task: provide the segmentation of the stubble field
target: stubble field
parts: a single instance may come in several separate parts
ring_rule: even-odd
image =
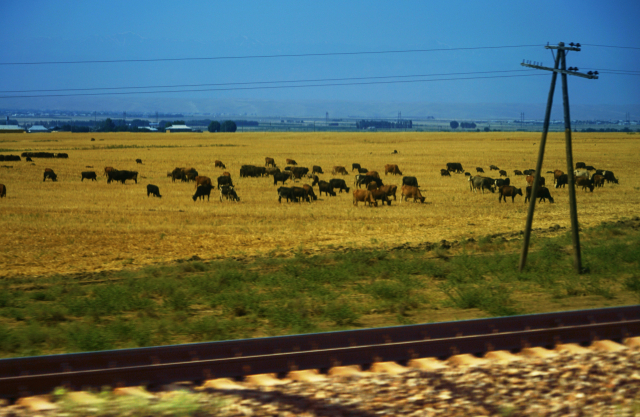
[[[0,154],[19,154],[24,151],[67,152],[70,159],[34,159],[34,164],[25,161],[0,163],[0,182],[7,187],[7,197],[0,200],[0,277],[34,276],[124,269],[194,258],[208,259],[262,256],[287,256],[297,251],[311,254],[354,248],[382,248],[515,232],[523,229],[527,210],[523,197],[517,196],[515,203],[498,204],[498,194],[471,193],[465,176],[440,177],[440,170],[448,162],[459,162],[470,172],[481,166],[490,177],[490,163],[508,171],[513,185],[526,188],[524,177],[513,177],[513,170],[535,168],[540,133],[485,133],[308,133],[158,134],[104,133],[5,134],[0,137]],[[384,176],[384,164],[397,164],[404,174],[417,177],[426,200],[424,204],[396,201],[381,208],[353,207],[351,193],[321,198],[311,204],[279,203],[272,178],[238,178],[241,164],[264,165],[264,157],[273,157],[280,168],[284,168],[286,158],[295,159],[300,166],[320,165],[326,173],[320,179],[330,179],[333,165],[343,165],[350,171],[353,162],[381,173],[384,183],[401,185],[401,177]],[[608,184],[592,193],[577,190],[579,222],[587,227],[607,221],[636,216],[640,205],[640,174],[637,162],[640,151],[640,142],[635,135],[608,133],[574,133],[574,160],[614,171],[621,184]],[[214,180],[224,171],[213,166],[217,158],[226,164],[241,199],[240,203],[220,202],[216,190],[209,201],[193,203],[194,183],[173,182],[165,175],[175,167],[190,166]],[[537,204],[533,228],[569,227],[568,189],[550,189],[556,204]],[[549,136],[543,172],[566,168],[563,133]],[[107,184],[102,174],[105,166],[139,171],[138,185],[132,182]],[[158,185],[163,198],[146,197],[146,184]],[[44,168],[52,168],[58,175],[58,182],[42,181]],[[81,181],[81,171],[98,172],[98,182]],[[352,187],[354,174],[342,177]],[[553,175],[544,174],[549,185]],[[135,163],[136,157],[143,160],[142,166]]]

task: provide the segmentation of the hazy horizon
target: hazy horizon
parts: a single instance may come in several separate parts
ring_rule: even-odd
[[[321,116],[327,111],[339,115],[351,112],[390,117],[441,108],[467,108],[519,119],[520,112],[534,112],[547,101],[551,72],[523,68],[520,64],[524,59],[552,66],[552,53],[543,46],[548,43],[581,42],[582,52],[569,52],[566,65],[601,72],[598,81],[569,76],[569,94],[573,117],[592,118],[591,112],[631,114],[631,118],[640,118],[640,70],[640,29],[635,20],[640,13],[640,2],[553,1],[523,2],[493,1],[373,1],[364,3],[329,1],[318,4],[292,1],[264,2],[200,1],[180,3],[180,7],[149,1],[80,2],[76,1],[7,2],[0,17],[3,48],[0,58],[0,108],[53,108],[132,111],[141,107],[151,112],[163,107],[183,106],[178,111],[216,108],[227,102],[231,108],[255,108],[251,113],[269,114],[269,104],[288,115]],[[555,96],[556,109],[562,104],[559,86]],[[112,62],[124,60],[152,60],[143,62]],[[53,97],[15,97],[49,95]],[[352,103],[349,112],[344,103]]]

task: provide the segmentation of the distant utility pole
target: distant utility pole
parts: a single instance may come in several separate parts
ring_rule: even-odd
[[[521,112],[521,122],[520,120],[521,125],[521,129],[523,129],[524,121],[524,112]]]
[[[582,268],[579,237],[579,228],[577,215],[574,178],[569,105],[567,75],[577,76],[589,79],[598,79],[598,72],[578,73],[578,68],[566,67],[566,56],[569,51],[580,51],[580,44],[571,43],[567,47],[562,41],[556,46],[547,45],[545,49],[550,49],[553,56],[553,49],[557,50],[557,56],[554,56],[555,64],[553,68],[543,66],[536,63],[524,62],[521,65],[526,67],[552,71],[552,76],[539,152],[534,179],[524,236],[523,246],[519,266],[521,272],[525,267],[537,194],[537,190],[539,185],[549,124],[554,92],[558,73],[561,74],[564,115],[566,150],[567,170],[570,204],[570,213],[574,254],[574,266],[578,274],[589,271]]]
[[[327,112],[326,112],[326,124],[328,127],[329,119],[328,121],[329,117],[329,113]]]

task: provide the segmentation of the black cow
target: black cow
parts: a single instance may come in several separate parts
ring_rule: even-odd
[[[66,153],[57,153],[56,156],[57,158],[61,158],[66,159],[68,158],[68,154]]]
[[[361,165],[358,163],[353,163],[352,166],[352,171],[356,170],[356,169],[360,170],[361,169]]]
[[[312,173],[315,173],[324,174],[324,173],[321,167],[319,166],[314,165],[312,168]]]
[[[500,170],[499,167],[498,167],[494,165],[490,165],[490,170],[498,170],[498,171]]]
[[[32,161],[31,157],[26,157],[26,161],[28,162],[32,162]]]
[[[204,202],[204,196],[206,195],[209,202],[210,200],[210,193],[213,188],[214,188],[212,185],[208,184],[205,184],[198,186],[195,193],[192,198],[194,202],[199,198],[201,198]]]
[[[346,186],[346,182],[342,179],[331,179],[330,182],[331,186],[335,189],[340,189],[340,193],[344,190],[348,193],[350,188]]]
[[[336,196],[336,193],[335,193],[331,184],[325,181],[319,181],[318,185],[319,187],[319,193],[321,197],[322,193],[323,192],[324,192],[329,196]]]
[[[616,179],[614,173],[611,171],[604,171],[603,174],[605,181],[610,182],[617,184],[619,183],[618,179]]]
[[[605,171],[601,169],[597,169],[594,174],[594,176],[596,175],[600,175],[604,176],[604,173]]]
[[[57,176],[52,169],[48,168],[46,168],[44,172],[43,182],[48,178],[49,178],[53,181],[57,181]]]
[[[282,173],[277,173],[273,175],[274,181],[274,185],[278,185],[276,184],[281,181],[283,186],[285,182],[286,181],[290,179],[290,173],[280,172]]]
[[[530,175],[535,175],[535,169],[528,169],[523,171],[523,174],[527,176]]]
[[[536,195],[537,198],[539,198],[539,202],[547,201],[545,200],[548,199],[550,203],[554,203],[554,200],[550,195],[549,189],[545,187],[538,187]],[[525,203],[527,203],[531,198],[532,190],[532,186],[527,186],[526,189]]]
[[[223,197],[227,199],[227,200],[236,201],[240,201],[240,200],[236,192],[232,186],[224,185],[220,190],[220,200],[222,203]]]
[[[476,167],[477,174],[478,173],[484,173],[484,172],[483,168],[479,167]]]
[[[137,180],[138,172],[134,171],[122,170],[114,170],[109,172],[108,173],[108,178],[107,183],[110,183],[112,181],[119,181],[124,185],[126,180],[134,180],[137,185]]]
[[[313,175],[312,177],[313,179],[312,186],[314,186],[318,184],[319,182],[319,177],[317,175]]]
[[[148,184],[147,187],[147,196],[153,195],[155,197],[161,198],[162,196],[160,195],[159,188],[158,186],[150,184]]]
[[[501,177],[503,176],[507,177],[507,172],[504,170],[499,170],[499,173]]]
[[[93,171],[89,171],[85,172],[81,172],[81,182],[85,179],[89,179],[95,181],[97,181],[97,177],[95,172]]]
[[[259,167],[251,165],[243,165],[240,170],[240,177],[259,177],[267,175],[267,172],[266,167]]]
[[[514,175],[524,175],[522,171],[518,170],[514,170]]]
[[[576,162],[576,169],[585,168],[586,168],[586,164],[583,162]]]
[[[277,189],[278,195],[278,200],[280,204],[282,198],[286,198],[287,202],[292,201],[297,202],[297,198],[293,195],[292,189],[287,187],[281,187]]]
[[[305,167],[293,167],[291,171],[294,180],[296,179],[300,179],[309,172],[309,169]]]
[[[231,177],[222,175],[224,176],[219,176],[217,179],[217,185],[218,189],[221,189],[222,186],[229,186],[233,187],[233,183],[232,182]]]
[[[417,187],[419,187],[416,177],[412,177],[407,176],[403,177],[402,185],[412,186]],[[450,163],[447,164],[447,168],[450,172],[449,165]]]
[[[365,174],[370,171],[366,168],[359,168],[358,171],[361,174]]]
[[[596,170],[595,167],[589,165],[584,168],[587,169],[589,171],[594,171]]]
[[[495,178],[494,183],[497,188],[499,188],[505,185],[510,185],[510,179],[508,178],[504,178],[506,179],[496,179]]]
[[[142,164],[142,160],[140,159],[136,159],[136,163],[138,164]]]
[[[363,175],[364,176],[359,176],[356,183],[359,189],[364,184],[365,188],[372,182],[376,183],[377,187],[381,187],[383,184],[382,180],[373,176]]]
[[[563,187],[564,188],[567,183],[568,185],[568,174],[562,174],[556,179],[556,183],[555,188]]]
[[[452,171],[459,173],[463,173],[464,171],[462,167],[461,163],[451,163],[451,162],[446,164],[447,168],[447,170]]]

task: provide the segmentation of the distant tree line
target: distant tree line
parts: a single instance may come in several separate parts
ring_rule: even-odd
[[[382,129],[412,129],[412,120],[401,120],[397,122],[393,122],[380,120],[361,120],[356,122],[356,128],[359,129],[377,128]]]
[[[473,122],[462,122],[460,123],[456,121],[451,121],[449,126],[453,129],[458,129],[456,128],[460,127],[464,129],[476,129],[477,125]]]
[[[208,129],[209,132],[236,132],[237,130],[237,126],[235,122],[234,121],[226,120],[228,121],[223,121],[222,123],[215,121],[213,121],[209,124]]]

